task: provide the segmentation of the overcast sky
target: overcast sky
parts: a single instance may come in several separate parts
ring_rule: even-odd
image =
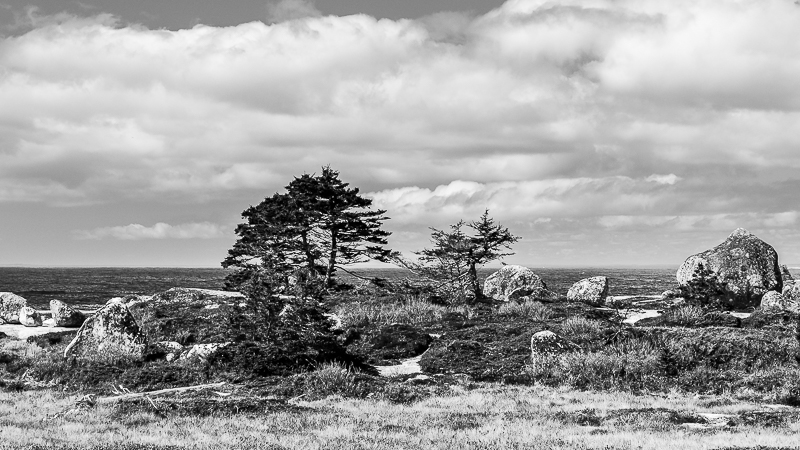
[[[217,266],[235,239],[234,230],[242,210],[279,190],[296,176],[317,171],[328,163],[389,213],[390,246],[405,252],[426,246],[429,228],[477,218],[484,209],[522,238],[509,261],[534,266],[673,265],[718,243],[737,227],[745,227],[775,247],[784,263],[800,264],[800,7],[792,0],[628,0],[568,1],[386,0],[250,1],[146,0],[26,1],[0,0],[0,264],[60,265]]]

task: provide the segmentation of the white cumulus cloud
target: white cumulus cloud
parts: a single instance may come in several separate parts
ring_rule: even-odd
[[[96,228],[92,230],[81,230],[74,233],[78,239],[95,240],[106,239],[129,240],[162,239],[211,239],[225,236],[228,231],[219,225],[207,222],[197,223],[190,223],[175,225],[160,222],[148,227],[140,224],[131,224],[123,226],[105,227]]]

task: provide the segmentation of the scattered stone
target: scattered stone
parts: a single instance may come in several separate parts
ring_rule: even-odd
[[[21,296],[8,292],[0,292],[0,318],[7,324],[19,324],[19,317],[20,309],[27,306],[27,300]]]
[[[567,294],[567,301],[582,302],[594,306],[602,306],[608,296],[609,285],[607,277],[603,276],[596,276],[581,280],[573,284]]]
[[[415,376],[406,380],[405,382],[407,383],[414,384],[427,384],[431,382],[432,382],[432,378],[430,376],[422,374],[419,374]]]
[[[768,309],[783,311],[788,311],[800,313],[800,303],[795,297],[787,297],[782,294],[775,291],[768,291],[762,298],[760,307],[765,310],[770,310]]]
[[[173,361],[179,358],[184,351],[184,346],[177,342],[171,341],[163,341],[155,344],[149,349],[151,353],[155,353],[163,356],[166,361],[169,362]]]
[[[695,270],[701,265],[715,274],[719,283],[726,290],[728,295],[726,301],[727,307],[742,308],[757,306],[765,293],[771,290],[782,290],[781,276],[777,253],[774,248],[746,230],[738,228],[724,242],[713,248],[688,257],[675,274],[678,283],[685,287],[694,278]]]
[[[218,343],[196,344],[187,352],[180,355],[179,360],[185,360],[197,359],[205,361],[221,349],[230,345],[232,343]]]
[[[72,355],[81,356],[106,356],[110,357],[125,356],[141,357],[146,347],[146,336],[142,333],[138,324],[122,299],[112,299],[95,313],[95,315],[84,322],[77,334],[65,350],[64,356],[68,357]]]
[[[541,278],[531,270],[525,267],[517,265],[506,265],[499,270],[488,277],[484,284],[483,294],[496,300],[506,301],[517,300],[522,297],[531,297],[539,299],[554,299],[558,296],[549,290]]]
[[[27,306],[20,308],[19,315],[19,323],[27,327],[38,327],[42,326],[42,319],[40,315],[34,308]]]
[[[570,342],[553,332],[548,330],[535,333],[531,338],[530,349],[531,347],[531,357],[534,361],[538,358],[545,355],[560,354],[580,348],[577,345]]]
[[[64,302],[55,299],[50,301],[50,308],[54,325],[51,326],[62,327],[80,327],[86,319],[85,315],[81,312],[74,309]]]

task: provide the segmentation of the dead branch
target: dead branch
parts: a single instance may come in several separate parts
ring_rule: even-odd
[[[225,382],[219,382],[219,383],[173,388],[159,390],[147,392],[135,393],[128,393],[109,397],[97,398],[95,401],[96,404],[101,404],[125,401],[147,397],[148,399],[151,397],[177,393],[201,390],[208,389],[219,388],[225,385]]]

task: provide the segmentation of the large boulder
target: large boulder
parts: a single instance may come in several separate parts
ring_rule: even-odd
[[[715,275],[720,285],[726,292],[726,306],[738,308],[758,306],[763,295],[770,290],[781,291],[783,285],[777,253],[774,248],[746,230],[738,228],[724,242],[713,248],[688,257],[678,270],[676,276],[678,283],[682,286],[687,286],[695,277],[697,270],[701,266]]]
[[[496,300],[507,301],[516,300],[522,297],[532,297],[544,299],[551,299],[555,297],[555,294],[549,290],[541,278],[530,269],[519,265],[507,265],[491,275],[485,280],[484,285],[483,294]]]
[[[608,295],[609,286],[607,277],[603,276],[595,276],[578,281],[572,285],[567,294],[567,301],[582,302],[594,306],[603,306]]]
[[[800,302],[795,298],[787,297],[782,294],[775,291],[769,291],[762,297],[760,307],[764,310],[770,310],[783,311],[800,312]]]
[[[8,292],[0,292],[0,319],[7,324],[19,324],[19,315],[21,308],[26,307],[27,305],[27,300],[21,296]]]
[[[245,299],[240,293],[189,288],[173,288],[151,296],[128,299],[127,305],[150,342],[173,341],[188,347],[195,344],[235,341],[240,333],[238,324],[252,321],[252,318],[246,316],[247,310],[239,306]]]
[[[134,317],[129,310],[122,299],[112,299],[95,313],[94,316],[85,321],[75,337],[65,350],[64,356],[87,356],[116,358],[122,356],[141,357],[146,349],[146,339]]]
[[[20,308],[19,315],[19,323],[26,327],[37,327],[42,326],[42,318],[38,312],[34,308],[27,306]]]
[[[74,309],[64,302],[55,299],[50,301],[50,309],[52,316],[52,326],[57,327],[80,327],[86,319],[85,315],[81,312]]]

